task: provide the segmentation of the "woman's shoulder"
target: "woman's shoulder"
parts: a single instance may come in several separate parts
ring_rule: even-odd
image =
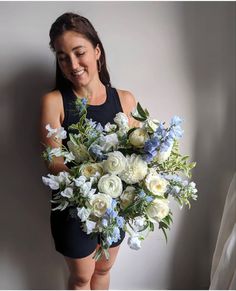
[[[137,103],[136,99],[132,92],[128,91],[129,90],[118,89],[116,88],[118,94],[121,102],[122,104],[123,105],[128,109],[135,107]]]
[[[62,96],[59,90],[53,90],[42,95],[41,101],[41,105],[43,109],[43,110],[47,110],[49,112],[53,112],[56,114],[58,113],[62,119],[63,117],[63,103]]]

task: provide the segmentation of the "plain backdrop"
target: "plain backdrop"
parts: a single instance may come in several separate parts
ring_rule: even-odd
[[[173,205],[174,222],[168,234],[169,240],[167,245],[162,234],[157,230],[144,241],[140,251],[130,250],[125,240],[122,245],[116,262],[112,270],[111,289],[205,289],[209,288],[211,264],[225,199],[235,168],[235,18],[236,2],[98,2],[67,1],[63,2],[0,2],[0,126],[1,146],[0,153],[1,163],[0,244],[0,289],[65,289],[67,280],[68,272],[62,255],[55,251],[51,235],[49,222],[50,208],[49,204],[50,190],[42,184],[41,177],[47,173],[40,155],[38,130],[40,103],[41,96],[53,88],[55,77],[55,58],[49,47],[49,38],[48,33],[51,25],[58,16],[67,11],[79,13],[88,18],[94,25],[103,43],[106,53],[108,67],[113,87],[130,91],[143,106],[148,109],[152,117],[168,122],[173,115],[180,115],[183,119],[184,136],[181,141],[181,153],[191,155],[191,161],[197,161],[197,166],[193,172],[193,180],[197,183],[199,198],[197,202],[193,202],[191,210]]]

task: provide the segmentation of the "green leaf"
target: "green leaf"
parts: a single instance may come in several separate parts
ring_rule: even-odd
[[[142,107],[138,101],[137,106],[137,110],[140,116],[146,119],[146,117],[147,117],[145,112],[143,108]]]

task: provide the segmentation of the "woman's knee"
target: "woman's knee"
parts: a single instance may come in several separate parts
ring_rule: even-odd
[[[70,279],[69,277],[70,284],[77,286],[83,287],[84,286],[88,285],[91,279],[92,274],[70,274]]]
[[[100,276],[104,276],[108,274],[110,271],[112,267],[112,265],[103,265],[105,266],[99,265],[101,266],[96,266],[95,269],[94,273]]]

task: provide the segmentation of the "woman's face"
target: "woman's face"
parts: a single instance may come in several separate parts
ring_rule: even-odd
[[[65,32],[55,40],[54,45],[55,50],[59,65],[66,78],[70,80],[76,87],[84,86],[88,84],[89,82],[95,78],[99,79],[97,67],[97,60],[99,59],[101,52],[99,46],[94,49],[91,43],[79,33],[72,31]]]

